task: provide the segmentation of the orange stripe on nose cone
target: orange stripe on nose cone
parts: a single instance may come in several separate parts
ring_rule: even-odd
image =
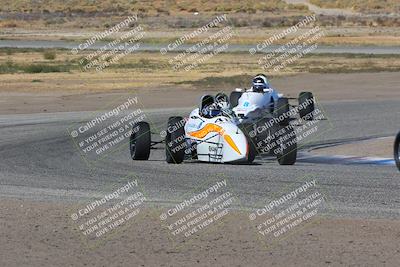
[[[201,129],[197,131],[191,132],[188,134],[190,135],[197,138],[204,138],[208,133],[213,132],[220,133],[218,134],[223,135],[224,131],[221,127],[215,124],[209,124],[211,123],[207,124]]]
[[[202,139],[203,138],[208,134],[211,132],[215,132],[224,137],[225,141],[239,154],[241,155],[241,153],[240,151],[231,137],[225,133],[224,129],[220,126],[215,124],[210,123],[208,124],[207,124],[201,129],[197,131],[191,132],[188,134],[191,136]]]
[[[229,145],[240,155],[241,155],[241,152],[240,151],[232,139],[229,135],[224,135],[224,138]]]

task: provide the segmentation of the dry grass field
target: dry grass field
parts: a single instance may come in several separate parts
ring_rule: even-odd
[[[71,92],[115,91],[133,88],[176,86],[191,88],[230,88],[238,86],[245,86],[242,81],[247,81],[252,74],[260,72],[261,67],[257,62],[258,58],[247,53],[224,53],[215,55],[190,71],[181,70],[176,72],[168,62],[174,54],[163,56],[159,53],[141,52],[130,54],[101,72],[94,70],[82,71],[79,61],[84,54],[76,56],[66,50],[14,49],[0,49],[0,74],[1,90],[16,92],[57,91],[65,90]],[[343,54],[344,55],[316,55],[306,56],[278,71],[266,71],[269,75],[274,76],[289,75],[299,73],[342,73],[392,71],[400,71],[400,56],[385,55],[379,56]],[[241,58],[240,62],[236,61],[239,56]]]
[[[228,19],[222,24],[234,27],[238,35],[230,39],[230,43],[239,44],[254,44],[262,41],[270,34],[281,31],[298,23],[304,16],[312,14],[304,4],[289,4],[282,0],[260,1],[253,0],[245,1],[234,0],[230,1],[219,0],[213,1],[206,0],[198,1],[159,1],[107,0],[103,1],[83,0],[46,0],[38,1],[18,0],[12,1],[0,0],[0,39],[47,40],[69,40],[74,41],[86,39],[96,33],[114,26],[133,14],[138,14],[139,20],[123,30],[126,31],[138,24],[143,25],[148,34],[143,41],[149,43],[167,43],[208,23],[218,15],[226,14]],[[336,45],[400,45],[400,17],[382,16],[321,16],[311,25],[318,25],[325,28],[326,36],[317,41],[321,44]],[[372,14],[378,12],[395,12],[400,13],[398,0],[370,0],[366,1],[358,0],[344,1],[311,0],[318,6],[352,9]],[[193,38],[189,42],[198,42],[199,38]],[[288,42],[290,36],[280,42]]]
[[[306,5],[300,4],[289,4],[282,0],[258,1],[254,0],[242,1],[237,0],[229,1],[220,0],[212,1],[207,0],[197,1],[159,1],[106,0],[102,1],[82,0],[48,0],[36,1],[20,0],[12,1],[0,0],[0,29],[23,29],[103,29],[111,27],[131,14],[135,13],[139,15],[141,24],[146,25],[152,29],[186,29],[199,27],[205,24],[217,14],[227,14],[229,18],[229,24],[237,28],[249,27],[257,28],[285,27],[294,25],[301,16],[311,14]],[[319,16],[318,24],[322,26],[346,26],[398,27],[400,23],[400,17],[369,17]],[[375,13],[379,11],[399,12],[399,5],[397,0],[384,1],[378,0],[360,1],[362,0],[340,1],[312,0],[315,4],[329,7],[350,8]]]
[[[257,10],[262,11],[268,11],[283,10],[295,7],[287,5],[284,1],[280,0],[261,1],[253,0],[244,1],[236,0],[229,1],[217,0],[212,1],[208,0],[198,1],[183,0],[177,1],[160,1],[162,0],[149,1],[106,0],[101,1],[83,0],[68,0],[64,1],[58,0],[43,0],[41,1],[17,0],[11,2],[2,0],[2,11],[23,12],[68,12],[72,13],[76,12],[89,13],[102,12],[109,13],[113,13],[117,12],[122,13],[129,11],[138,11],[143,13],[156,14],[174,14],[188,12],[244,12],[255,13]],[[9,5],[3,5],[6,1]]]

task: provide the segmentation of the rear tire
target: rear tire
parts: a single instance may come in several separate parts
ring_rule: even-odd
[[[299,112],[300,118],[305,118],[306,116],[306,120],[313,120],[314,103],[314,98],[312,93],[310,92],[301,92],[299,95],[299,106],[305,105],[306,108],[300,109]]]
[[[399,152],[400,146],[400,131],[397,135],[396,140],[395,138],[394,149],[394,158],[398,169],[400,170],[400,150]]]
[[[132,127],[132,132],[130,138],[130,150],[131,158],[134,160],[148,160],[150,154],[151,142],[151,135],[149,123],[141,121],[143,122],[139,122]]]
[[[280,118],[279,124],[283,126],[285,126],[289,125],[290,118],[288,117],[290,109],[289,102],[288,98],[279,98],[276,104],[276,106],[274,110],[274,115],[276,118]]]
[[[285,129],[285,133],[282,135],[278,137],[276,137],[275,141],[277,145],[277,148],[279,148],[279,152],[276,154],[278,162],[281,165],[294,165],[297,159],[297,146],[296,135],[293,127],[291,126],[287,126],[283,129]],[[280,137],[281,137],[287,140],[285,140],[279,141]],[[281,127],[278,131],[282,129]]]
[[[242,95],[242,92],[232,91],[234,92],[231,92],[229,100],[230,102],[230,107],[233,108],[237,106],[238,104],[239,99]]]
[[[179,164],[183,162],[185,155],[186,144],[185,135],[184,125],[183,121],[184,121],[182,117],[170,117],[168,120],[167,133],[165,141],[166,145],[166,159],[167,163]]]

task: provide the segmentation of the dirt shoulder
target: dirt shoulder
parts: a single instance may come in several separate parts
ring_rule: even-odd
[[[71,223],[69,212],[71,205],[47,202],[37,202],[2,198],[0,236],[2,241],[0,265],[5,266],[128,266],[208,266],[212,265],[223,266],[339,266],[343,265],[368,266],[398,266],[400,255],[398,240],[400,236],[400,221],[388,220],[334,219],[323,219],[300,230],[268,248],[256,233],[256,229],[249,225],[247,214],[240,212],[233,212],[222,225],[207,233],[196,234],[191,241],[173,245],[168,237],[167,231],[160,226],[160,222],[154,215],[154,209],[147,208],[141,211],[143,216],[130,222],[127,228],[104,240],[100,245],[90,248],[81,240],[82,236]]]
[[[53,77],[47,80],[45,76],[42,83],[31,83],[32,77],[23,78],[16,75],[2,75],[3,86],[0,87],[0,114],[16,114],[50,112],[77,111],[97,110],[104,109],[113,102],[121,98],[134,95],[138,96],[140,102],[144,108],[160,108],[191,107],[196,105],[201,95],[221,91],[228,93],[234,89],[230,78],[223,78],[210,81],[206,79],[201,79],[192,84],[181,84],[174,86],[167,86],[159,87],[155,86],[141,87],[135,87],[135,81],[124,76],[100,80],[98,76],[90,75],[81,79],[70,74],[66,76]],[[271,81],[274,88],[290,97],[297,97],[301,91],[311,91],[321,101],[339,101],[400,99],[400,91],[398,87],[400,80],[398,73],[385,72],[375,73],[323,74],[302,74],[273,77]],[[75,83],[86,84],[82,89],[71,90]],[[118,86],[116,90],[111,89],[113,84]]]

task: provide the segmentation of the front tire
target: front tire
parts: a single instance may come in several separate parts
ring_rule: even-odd
[[[394,149],[394,158],[398,169],[400,170],[400,150],[399,152],[400,148],[400,131],[397,135],[396,140],[395,138]]]
[[[170,117],[168,120],[167,133],[165,141],[166,145],[166,159],[167,163],[179,164],[183,162],[185,156],[186,142],[185,138],[184,121],[182,117]]]
[[[289,113],[290,109],[289,102],[288,98],[279,98],[276,104],[276,106],[274,110],[274,116],[277,118],[279,118],[279,123],[281,126],[285,126],[289,125],[290,118],[289,117]]]
[[[251,141],[253,140],[248,140],[248,151],[249,149],[248,153],[247,158],[248,163],[251,163],[255,160],[257,153],[258,155],[257,150],[255,144]]]
[[[257,146],[256,147],[257,138],[256,133],[252,134],[252,133],[254,130],[251,124],[245,123],[247,124],[241,124],[239,127],[239,129],[243,132],[246,137],[247,141],[247,161],[248,163],[252,163],[255,159],[258,153]]]
[[[253,138],[254,142],[256,145],[257,153],[260,154],[271,154],[273,150],[273,148],[271,151],[271,141],[273,138],[274,133],[277,132],[276,127],[279,127],[279,125],[274,124],[272,120],[267,118],[263,118],[257,122],[256,127],[258,129]]]
[[[150,127],[148,123],[146,122],[139,122],[132,127],[132,132],[130,138],[130,150],[131,158],[134,160],[148,160],[150,154],[151,142],[151,136]]]
[[[313,120],[313,113],[315,108],[314,105],[314,98],[312,93],[310,92],[301,92],[299,95],[299,106],[305,106],[305,108],[299,109],[299,112],[300,118],[306,118],[307,121]]]
[[[291,126],[287,126],[283,129],[285,129],[285,133],[282,135],[278,137],[276,137],[275,141],[278,147],[278,153],[276,154],[278,162],[281,165],[294,165],[297,159],[297,140],[294,128]],[[285,140],[280,140],[281,138]]]

